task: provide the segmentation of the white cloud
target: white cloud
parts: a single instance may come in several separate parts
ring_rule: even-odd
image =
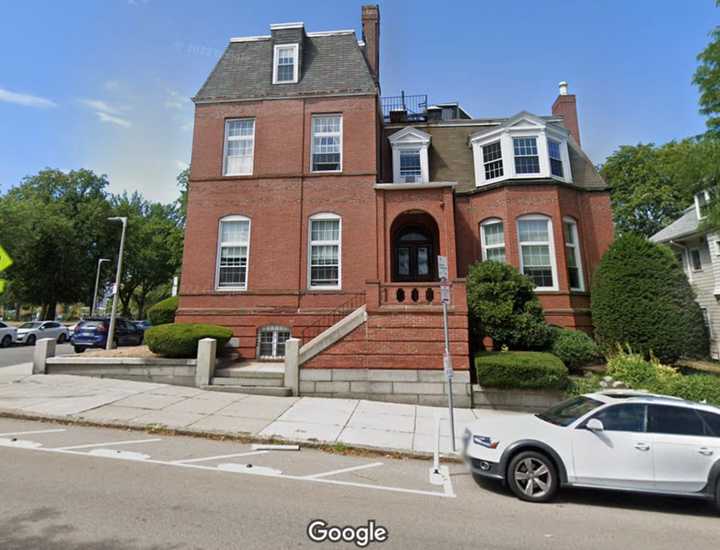
[[[93,110],[113,115],[117,115],[121,114],[122,109],[111,105],[103,100],[91,99],[81,99],[80,102]]]
[[[0,101],[12,103],[24,106],[40,108],[44,108],[57,107],[56,103],[48,99],[28,94],[12,92],[3,88],[0,88]]]
[[[173,90],[167,90],[168,96],[165,102],[165,107],[170,109],[174,109],[181,110],[185,108],[190,106],[190,101],[188,97],[186,97],[178,92]]]
[[[103,83],[103,85],[106,90],[111,91],[117,90],[120,86],[121,85],[120,81],[116,80],[109,80]]]
[[[132,123],[128,120],[119,116],[109,114],[98,110],[95,114],[97,115],[100,121],[127,128],[131,127]]]

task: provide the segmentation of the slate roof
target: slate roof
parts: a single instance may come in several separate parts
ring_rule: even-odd
[[[685,210],[682,216],[669,225],[652,236],[650,240],[654,242],[664,242],[689,236],[699,232],[700,223],[697,214],[697,210],[694,204]]]
[[[248,41],[231,42],[205,83],[193,99],[198,102],[338,94],[377,94],[377,88],[354,32],[340,32],[314,36],[306,34],[303,41],[299,80],[296,84],[272,84],[273,60],[273,41],[270,36]]]

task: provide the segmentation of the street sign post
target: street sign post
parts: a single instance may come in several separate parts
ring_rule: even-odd
[[[448,309],[451,299],[448,264],[448,259],[444,256],[438,256],[438,273],[441,284],[441,300],[443,311],[444,345],[443,364],[443,368],[448,385],[448,400],[449,410],[451,447],[453,452],[456,452],[454,420],[454,410],[452,385],[453,373],[452,363],[449,346],[448,313]]]

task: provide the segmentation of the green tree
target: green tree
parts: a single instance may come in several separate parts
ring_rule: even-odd
[[[699,103],[700,107],[700,112],[708,117],[706,122],[709,132],[720,135],[720,27],[716,27],[710,34],[710,43],[698,56],[699,65],[694,75],[693,82],[698,86],[700,93]],[[720,1],[716,1],[716,5],[720,5]]]
[[[46,169],[33,176],[26,177],[21,184],[9,190],[0,200],[0,234],[3,245],[14,260],[14,264],[3,275],[11,280],[13,291],[19,302],[43,305],[43,318],[54,319],[57,304],[91,300],[96,260],[109,251],[110,239],[106,218],[111,213],[106,191],[108,183],[106,176],[99,176],[88,170],[78,170],[65,173],[58,170]]]
[[[628,234],[619,237],[604,255],[593,279],[592,298],[592,314],[596,338],[606,351],[611,351],[618,345],[629,345],[633,351],[647,355],[653,354],[663,361],[673,362],[683,356],[702,357],[708,354],[708,338],[700,308],[694,299],[694,293],[680,265],[669,247],[653,243],[638,235]]]
[[[179,173],[176,179],[177,181],[177,185],[180,191],[180,195],[177,201],[177,206],[178,212],[182,226],[184,227],[187,215],[187,208],[189,189],[190,166]]]
[[[474,263],[470,268],[467,278],[467,300],[474,332],[481,338],[485,336],[492,337],[496,350],[505,345],[512,349],[524,350],[533,349],[544,349],[549,343],[551,332],[544,319],[542,307],[534,291],[534,285],[530,279],[508,264],[492,261]]]
[[[123,194],[112,198],[113,215],[128,217],[122,284],[119,293],[123,315],[131,316],[131,301],[137,304],[137,316],[143,319],[148,301],[148,297],[159,287],[168,283],[176,273],[180,265],[183,235],[179,216],[175,206],[146,201],[138,192],[131,195]]]

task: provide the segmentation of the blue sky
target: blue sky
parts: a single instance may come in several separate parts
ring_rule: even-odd
[[[93,0],[3,2],[0,23],[0,186],[1,192],[44,167],[67,169],[86,167],[109,176],[112,192],[140,190],[150,199],[168,201],[176,197],[175,176],[190,160],[193,108],[189,98],[198,90],[232,36],[268,34],[273,22],[304,21],[309,31],[360,28],[360,2],[343,1],[237,0]],[[691,82],[697,59],[720,15],[712,0],[677,1],[673,0],[537,0],[444,2],[389,0],[381,2],[381,82],[384,95],[427,93],[431,102],[458,100],[475,117],[507,116],[524,109],[539,114],[548,114],[560,80],[569,80],[571,92],[577,93],[583,146],[595,162],[600,162],[621,144],[658,143],[703,132],[705,120],[698,114],[697,91]]]

